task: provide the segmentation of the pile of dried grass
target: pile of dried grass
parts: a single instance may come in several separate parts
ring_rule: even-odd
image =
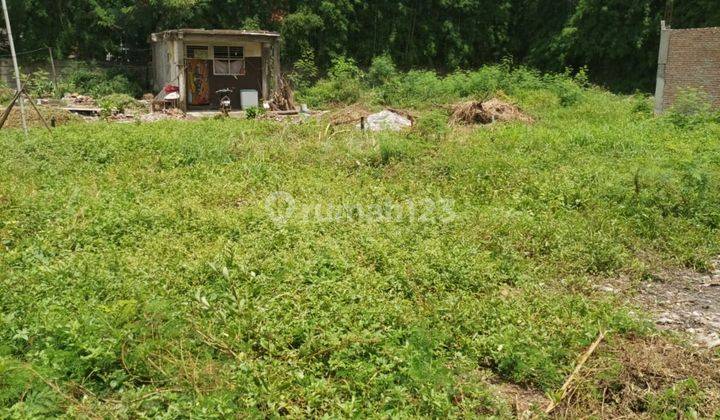
[[[49,126],[52,119],[55,118],[55,124],[59,126],[74,121],[83,121],[78,116],[60,108],[50,106],[36,105]],[[11,111],[5,123],[4,128],[22,128],[21,113],[19,104],[16,104]],[[26,103],[25,108],[27,123],[29,127],[44,127],[44,124],[34,109]]]
[[[452,115],[450,119],[451,125],[490,124],[497,121],[503,122],[512,121],[519,121],[529,123],[533,122],[532,118],[524,113],[516,106],[496,98],[484,102],[474,101],[465,102],[454,105],[452,109]]]
[[[660,336],[645,337],[615,338],[614,342],[603,344],[600,353],[589,362],[563,402],[553,414],[562,418],[585,418],[589,417],[614,418],[656,417],[672,409],[680,409],[675,414],[679,418],[684,416],[682,403],[695,403],[699,418],[710,418],[720,412],[720,372],[717,368],[719,357],[710,351],[683,346]]]

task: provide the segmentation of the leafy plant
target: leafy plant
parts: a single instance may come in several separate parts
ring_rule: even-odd
[[[41,98],[51,97],[56,95],[53,82],[50,77],[49,73],[40,69],[28,75],[22,75],[23,84],[25,87],[34,97]]]
[[[685,127],[703,123],[711,120],[714,116],[712,109],[711,97],[704,91],[696,89],[684,89],[676,97],[672,107],[667,112],[667,118],[674,124],[681,127]]]
[[[318,74],[318,69],[315,60],[315,56],[313,50],[308,49],[303,52],[301,57],[294,63],[292,72],[289,77],[296,89],[305,89],[309,87],[317,80]]]
[[[139,108],[140,106],[137,100],[126,94],[110,94],[99,99],[98,102],[104,116],[112,115],[118,113],[123,113],[130,108]]]
[[[137,97],[142,94],[142,88],[135,82],[131,81],[127,75],[121,73],[117,70],[109,69],[103,69],[90,63],[89,65],[83,64],[77,64],[73,67],[65,71],[62,87],[65,92],[79,93],[99,97],[115,94],[125,94],[133,97]]]
[[[261,107],[250,107],[246,109],[245,110],[245,114],[247,119],[256,119],[256,118],[265,114],[265,109]]]
[[[368,70],[367,78],[369,85],[377,87],[389,83],[397,76],[397,70],[393,61],[390,55],[386,54],[373,58],[370,68]]]
[[[321,80],[313,86],[300,93],[299,97],[309,105],[313,107],[326,106],[330,104],[349,104],[358,101],[362,95],[363,87],[361,80],[364,74],[357,66],[354,60],[340,57],[333,61],[333,64],[328,73],[328,77]]]

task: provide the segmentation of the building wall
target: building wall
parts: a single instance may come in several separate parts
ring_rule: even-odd
[[[279,41],[276,35],[253,34],[237,34],[219,33],[215,34],[193,33],[179,33],[175,31],[167,31],[151,35],[150,40],[153,57],[153,67],[152,74],[156,93],[167,84],[179,85],[180,91],[180,100],[178,105],[183,109],[187,109],[187,76],[185,70],[186,56],[186,47],[190,45],[199,46],[242,46],[245,59],[246,71],[246,76],[220,76],[211,74],[210,81],[211,89],[222,87],[233,87],[237,89],[243,89],[250,88],[258,90],[260,98],[269,99],[279,84],[278,80],[280,76]],[[218,102],[218,98],[212,97],[211,106]],[[212,47],[210,53],[206,59],[212,62]]]
[[[162,88],[172,80],[172,73],[171,66],[172,60],[171,53],[170,42],[158,42],[152,44],[153,80],[153,85],[155,93],[159,92]]]
[[[720,28],[678,29],[663,28],[661,38],[661,45],[658,72],[658,86],[656,92],[656,111],[661,112],[669,108],[682,91],[689,88],[702,90],[709,95],[715,107],[720,107]]]

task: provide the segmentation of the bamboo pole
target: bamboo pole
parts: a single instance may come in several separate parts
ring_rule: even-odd
[[[6,0],[2,0],[2,4],[3,10],[9,42],[14,68],[18,95],[22,90],[22,86],[15,48],[12,33],[9,15],[7,8]],[[28,135],[28,130],[24,105],[24,101],[21,95],[19,96],[22,125],[26,138]]]

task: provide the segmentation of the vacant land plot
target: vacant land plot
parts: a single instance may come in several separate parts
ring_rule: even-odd
[[[19,131],[3,132],[0,145],[0,415],[152,416],[303,415],[513,415],[528,401],[545,404],[572,371],[577,358],[602,330],[609,333],[556,413],[655,416],[663,413],[712,415],[718,408],[718,364],[712,355],[662,337],[623,293],[608,293],[594,286],[621,282],[631,287],[653,281],[661,270],[680,269],[703,272],[720,252],[720,125],[708,121],[680,128],[666,119],[651,117],[645,100],[592,90],[568,106],[554,93],[538,88],[511,97],[534,121],[448,128],[448,111],[423,110],[411,131],[366,133],[313,120],[299,124],[229,120],[184,121],[115,125],[103,123],[61,126],[52,133],[35,130],[27,141]]]

